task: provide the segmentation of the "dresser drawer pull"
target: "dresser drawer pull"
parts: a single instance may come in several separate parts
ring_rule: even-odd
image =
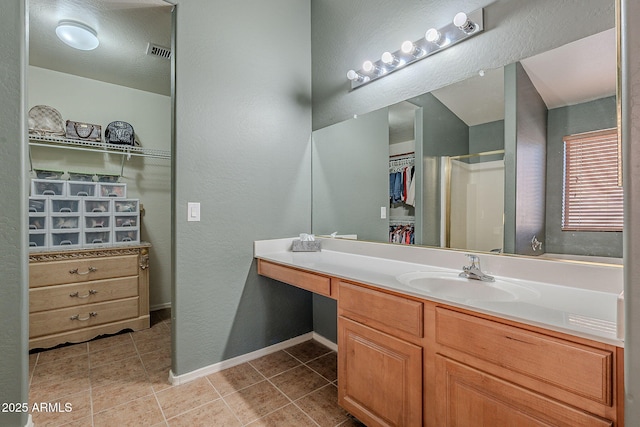
[[[86,321],[93,317],[97,316],[98,313],[96,312],[90,312],[88,317],[84,318],[81,318],[79,313],[70,317],[70,320]]]
[[[86,272],[81,272],[77,271],[80,269],[76,268],[72,270],[69,270],[70,275],[71,274],[86,275],[92,272],[96,272],[97,270],[97,268],[93,267],[90,266]]]
[[[98,291],[96,290],[90,289],[86,295],[79,295],[79,292],[77,291],[68,295],[71,297],[76,297],[81,299],[85,299],[89,297],[98,293]]]

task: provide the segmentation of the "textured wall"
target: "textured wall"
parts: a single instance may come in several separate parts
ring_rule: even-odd
[[[584,255],[622,257],[622,232],[570,232],[561,230],[562,220],[564,157],[564,150],[563,137],[568,135],[616,127],[616,97],[610,97],[576,105],[553,109],[548,111],[547,148],[546,223],[545,253],[562,253]]]
[[[1,321],[0,336],[0,404],[28,402],[28,294],[27,220],[26,208],[27,204],[26,167],[26,146],[22,142],[26,137],[25,106],[24,99],[27,57],[25,43],[26,8],[23,0],[11,0],[0,3],[0,55],[3,59],[0,63],[0,159],[0,256],[1,291],[0,304]],[[0,411],[0,425],[8,427],[23,426],[27,423],[27,413]]]
[[[640,397],[640,265],[637,261],[640,256],[640,143],[640,70],[640,3],[634,0],[621,0],[622,10],[621,28],[622,34],[622,62],[621,66],[622,80],[622,127],[624,166],[623,172],[625,203],[624,258],[625,329],[625,417],[626,425],[632,425],[640,419],[640,405],[637,401]]]
[[[439,1],[407,0],[402,2],[387,0],[313,0],[312,5],[313,90],[313,128],[318,129],[343,120],[355,114],[362,114],[477,75],[478,70],[496,68],[607,29],[614,27],[614,0],[496,0]],[[366,58],[378,59],[380,54],[386,50],[396,50],[405,39],[417,40],[431,26],[439,27],[450,20],[460,10],[470,11],[485,6],[484,24],[485,32],[452,48],[351,92],[346,77],[347,70],[359,67]]]
[[[310,1],[288,0],[247,0],[228,2],[201,0],[182,0],[177,2],[175,179],[173,332],[174,342],[173,372],[178,375],[312,331],[312,296],[307,292],[260,277],[256,272],[252,249],[254,240],[291,236],[310,230],[311,209],[310,180],[311,89]],[[201,222],[186,222],[187,201],[201,202]]]
[[[469,153],[479,153],[489,151],[504,149],[504,120],[495,121],[469,127]]]

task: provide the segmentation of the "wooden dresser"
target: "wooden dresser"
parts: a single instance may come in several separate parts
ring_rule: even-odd
[[[29,253],[29,348],[47,348],[69,342],[82,342],[103,334],[111,334],[126,329],[138,330],[148,328],[150,324],[148,291],[149,273],[149,244],[143,243],[129,246]]]

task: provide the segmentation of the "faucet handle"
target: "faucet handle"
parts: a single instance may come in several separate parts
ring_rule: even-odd
[[[473,254],[465,254],[468,258],[471,264],[469,266],[470,269],[480,269],[480,261],[478,256]]]

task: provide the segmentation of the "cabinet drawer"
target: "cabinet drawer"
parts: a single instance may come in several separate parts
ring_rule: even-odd
[[[29,269],[29,284],[30,288],[52,285],[74,283],[118,277],[134,276],[138,274],[138,255],[125,255],[119,256],[95,258],[88,258],[60,261],[41,262],[31,263]]]
[[[258,269],[259,274],[276,280],[308,290],[315,293],[330,297],[331,295],[331,289],[330,278],[323,276],[272,263],[264,260],[259,260]]]
[[[35,313],[31,313],[29,317],[30,324],[29,336],[31,338],[78,329],[117,321],[132,318],[138,317],[139,310],[138,305],[139,297],[133,297],[125,299],[93,304]]]
[[[40,311],[71,307],[93,303],[138,296],[138,276],[131,276],[122,278],[110,279],[86,282],[75,284],[42,287],[30,289],[29,294],[29,307],[31,313]]]
[[[358,321],[385,332],[402,337],[410,336],[419,338],[423,338],[423,303],[344,282],[340,282],[339,291],[339,306],[341,315]]]
[[[569,392],[608,406],[612,405],[613,383],[613,356],[612,352],[567,341],[439,307],[436,310],[436,340],[438,344],[466,353],[523,375],[555,386]]]

